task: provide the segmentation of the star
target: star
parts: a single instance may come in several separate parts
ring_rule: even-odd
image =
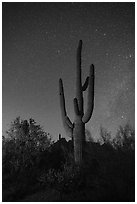
[[[121,119],[127,120],[126,119],[126,118],[123,114],[121,117]]]
[[[57,54],[60,54],[61,52],[61,50],[59,48],[57,51]]]
[[[127,59],[132,58],[132,54],[128,54],[130,55],[126,55],[125,58]]]

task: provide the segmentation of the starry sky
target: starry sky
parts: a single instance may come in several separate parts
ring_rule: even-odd
[[[2,93],[3,97],[2,102],[2,107],[3,133],[9,128],[9,124],[19,115],[22,119],[28,119],[32,117],[36,122],[42,126],[45,131],[50,133],[56,141],[59,133],[63,136],[67,138],[62,124],[59,101],[58,81],[60,77],[63,79],[67,112],[73,123],[74,116],[73,105],[73,98],[75,97],[76,51],[80,38],[83,42],[82,57],[82,78],[83,83],[89,72],[89,67],[92,62],[95,67],[95,105],[93,114],[91,120],[86,124],[86,128],[90,131],[93,138],[97,138],[99,134],[100,125],[106,128],[115,135],[118,126],[124,124],[128,121],[133,127],[135,120],[135,49],[135,5],[133,2],[127,3],[123,2],[111,3],[113,2],[105,3],[101,2],[97,3],[92,2],[84,3],[80,2],[58,3],[54,2],[31,3],[3,2],[2,6]],[[86,110],[86,94],[85,92],[84,101]]]

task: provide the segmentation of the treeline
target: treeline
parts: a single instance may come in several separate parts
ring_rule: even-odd
[[[45,192],[45,196],[49,195],[40,200],[39,196],[24,201],[103,201],[134,201],[135,197],[135,131],[128,123],[124,126],[120,126],[115,137],[111,138],[111,133],[101,126],[100,131],[100,138],[96,144],[93,140],[86,143],[85,159],[85,163],[82,168],[80,168],[74,164],[73,151],[73,144],[71,140],[67,142],[64,138],[60,138],[57,142],[52,141],[50,134],[44,132],[40,125],[39,125],[32,119],[28,120],[21,120],[19,116],[12,122],[9,131],[8,129],[6,137],[2,137],[2,169],[3,201],[21,201],[29,195],[43,191]],[[54,189],[55,196],[51,195],[49,189]]]

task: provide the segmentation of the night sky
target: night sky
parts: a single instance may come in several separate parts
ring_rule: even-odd
[[[4,2],[2,8],[2,60],[3,88],[3,99],[2,103],[3,109],[3,133],[9,128],[9,124],[19,115],[23,119],[32,118],[56,139],[60,133],[67,138],[62,124],[59,100],[58,81],[60,77],[63,79],[67,112],[73,123],[74,116],[73,105],[73,99],[75,96],[76,50],[80,39],[83,39],[82,62],[82,76],[84,81],[89,72],[89,67],[92,62],[95,66],[95,105],[93,115],[86,127],[91,133],[92,137],[97,138],[99,134],[100,125],[108,129],[114,135],[119,125],[124,124],[128,121],[134,126],[135,108],[135,52],[134,48],[135,40],[135,24],[134,3],[111,3],[95,3],[91,2],[87,3],[58,3],[49,3],[45,2],[41,3],[8,3]],[[85,95],[85,108],[86,106],[86,93]]]

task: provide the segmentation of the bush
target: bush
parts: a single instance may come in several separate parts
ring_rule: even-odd
[[[105,128],[101,126],[100,129],[100,140],[99,141],[100,143],[111,144],[111,132],[108,132],[106,128],[105,130]]]
[[[77,190],[80,184],[81,180],[81,176],[80,168],[78,166],[74,166],[65,164],[62,170],[57,170],[51,169],[50,168],[48,172],[43,172],[43,173],[38,180],[39,180],[40,183],[46,186],[54,187],[55,188],[61,192],[64,193],[62,192],[67,193],[65,192],[69,193]]]
[[[27,172],[24,174],[28,176],[28,177],[32,176],[32,174],[36,172],[31,169],[35,170],[37,163],[38,158],[41,152],[45,151],[49,147],[51,143],[51,138],[50,140],[49,134],[45,133],[40,126],[36,124],[36,122],[32,119],[28,120],[30,121],[25,120],[21,120],[19,116],[11,124],[11,126],[7,133],[6,137],[3,136],[2,143],[3,155],[2,159],[3,165],[3,176],[6,174],[12,176],[12,177],[17,175],[21,177],[22,177],[23,172]]]
[[[118,149],[124,151],[131,151],[135,150],[135,131],[130,124],[127,123],[126,125],[122,127],[123,126],[120,126],[117,132],[116,136],[113,140],[113,145],[115,149]]]
[[[116,136],[113,138],[112,139],[111,132],[109,132],[104,128],[101,126],[100,129],[100,138],[98,142],[101,143],[109,145],[113,147],[114,149],[124,151],[134,151],[135,149],[135,131],[129,123],[125,124],[124,126],[120,126],[118,130],[117,131]]]

